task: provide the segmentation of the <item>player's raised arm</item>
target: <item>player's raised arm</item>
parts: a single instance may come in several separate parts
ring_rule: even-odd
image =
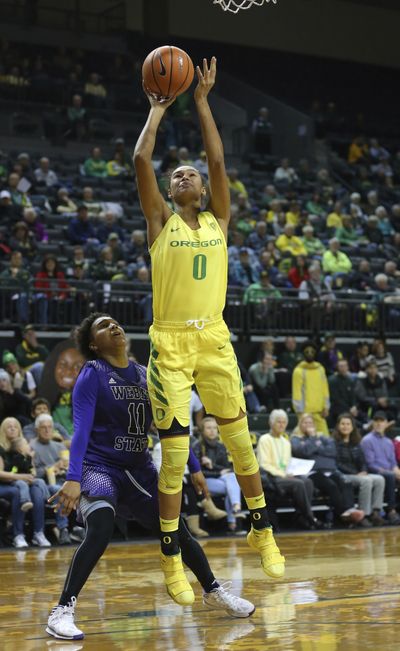
[[[162,196],[159,190],[157,181],[153,166],[152,160],[156,139],[157,131],[166,109],[171,105],[174,99],[167,102],[158,101],[144,89],[148,97],[151,106],[148,118],[136,144],[133,159],[135,167],[137,184],[141,206],[148,225],[148,242],[150,247],[162,229],[165,222],[171,214],[171,210]]]
[[[227,225],[230,218],[230,196],[224,161],[224,154],[223,145],[208,102],[208,94],[214,85],[216,76],[216,58],[213,56],[209,66],[206,59],[203,60],[203,71],[198,65],[196,69],[198,79],[198,83],[194,95],[200,123],[204,147],[207,157],[209,176],[210,194],[211,196],[210,207],[216,217]]]

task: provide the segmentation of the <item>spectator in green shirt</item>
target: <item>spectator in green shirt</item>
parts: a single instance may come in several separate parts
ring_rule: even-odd
[[[351,271],[352,267],[352,262],[346,254],[340,251],[340,241],[336,238],[332,238],[329,242],[329,250],[324,253],[322,261],[323,271],[328,274],[334,276],[338,274],[345,275]]]
[[[99,147],[95,147],[92,149],[91,156],[85,162],[83,166],[84,172],[85,175],[94,177],[101,178],[107,177],[107,165],[106,161],[102,157],[102,152]]]
[[[301,239],[308,256],[315,257],[324,255],[325,248],[321,240],[314,236],[314,227],[308,224],[302,228],[303,236]]]
[[[353,221],[351,215],[342,215],[342,226],[338,227],[336,230],[335,236],[343,246],[357,248],[360,241],[360,238],[356,230],[353,225]]]
[[[25,370],[31,370],[42,369],[43,365],[49,354],[48,350],[45,346],[38,343],[37,336],[33,324],[27,324],[22,331],[22,340],[20,344],[18,344],[15,350],[15,354],[20,365]],[[34,375],[36,380],[38,375]]]
[[[244,294],[243,301],[245,305],[249,303],[267,303],[268,298],[278,299],[282,297],[281,292],[271,284],[269,272],[264,270],[260,274],[260,280],[248,286]]]

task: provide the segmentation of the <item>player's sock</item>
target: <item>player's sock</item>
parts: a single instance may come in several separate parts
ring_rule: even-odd
[[[161,550],[163,554],[169,556],[178,554],[180,550],[179,541],[179,534],[178,530],[179,526],[179,517],[171,520],[167,520],[160,517],[161,543]]]
[[[251,522],[253,529],[257,530],[261,530],[271,526],[268,516],[264,494],[262,493],[261,495],[254,497],[245,497],[246,502],[250,512]]]
[[[65,583],[64,588],[59,601],[59,605],[66,606],[71,603],[71,599],[77,597],[95,566],[107,547],[114,530],[114,521],[115,517],[113,509],[105,507],[96,510],[88,515],[86,523],[86,533],[85,538],[76,550],[71,562]]]
[[[179,542],[181,549],[182,559],[185,564],[194,574],[200,583],[205,593],[207,593],[214,589],[218,588],[219,584],[216,580],[211,569],[206,556],[200,544],[193,538],[188,530],[184,520],[180,517],[179,524]]]

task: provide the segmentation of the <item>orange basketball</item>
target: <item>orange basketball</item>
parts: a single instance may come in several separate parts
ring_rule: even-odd
[[[142,68],[142,74],[145,88],[158,97],[169,98],[179,95],[186,91],[192,82],[194,75],[194,67],[191,59],[187,53],[178,47],[168,45],[159,47],[149,53],[144,62]]]

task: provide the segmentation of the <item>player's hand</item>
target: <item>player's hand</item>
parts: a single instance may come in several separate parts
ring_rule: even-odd
[[[152,108],[159,107],[165,110],[172,105],[176,98],[176,96],[172,97],[165,97],[157,95],[148,90],[142,81],[142,86]]]
[[[196,71],[198,79],[198,84],[195,90],[194,95],[195,100],[198,101],[202,99],[205,99],[211,90],[215,83],[216,75],[216,66],[217,62],[216,57],[212,57],[209,66],[206,58],[203,59],[203,70],[201,70],[200,66],[196,66]]]
[[[52,504],[52,503],[56,502],[54,509],[59,511],[61,515],[68,516],[76,507],[80,497],[81,491],[80,483],[75,481],[66,481],[60,489],[52,496],[48,499],[48,503]]]
[[[201,470],[195,473],[191,473],[191,480],[195,490],[198,495],[203,494],[205,498],[209,498],[210,496],[209,490],[206,481],[205,477]]]

